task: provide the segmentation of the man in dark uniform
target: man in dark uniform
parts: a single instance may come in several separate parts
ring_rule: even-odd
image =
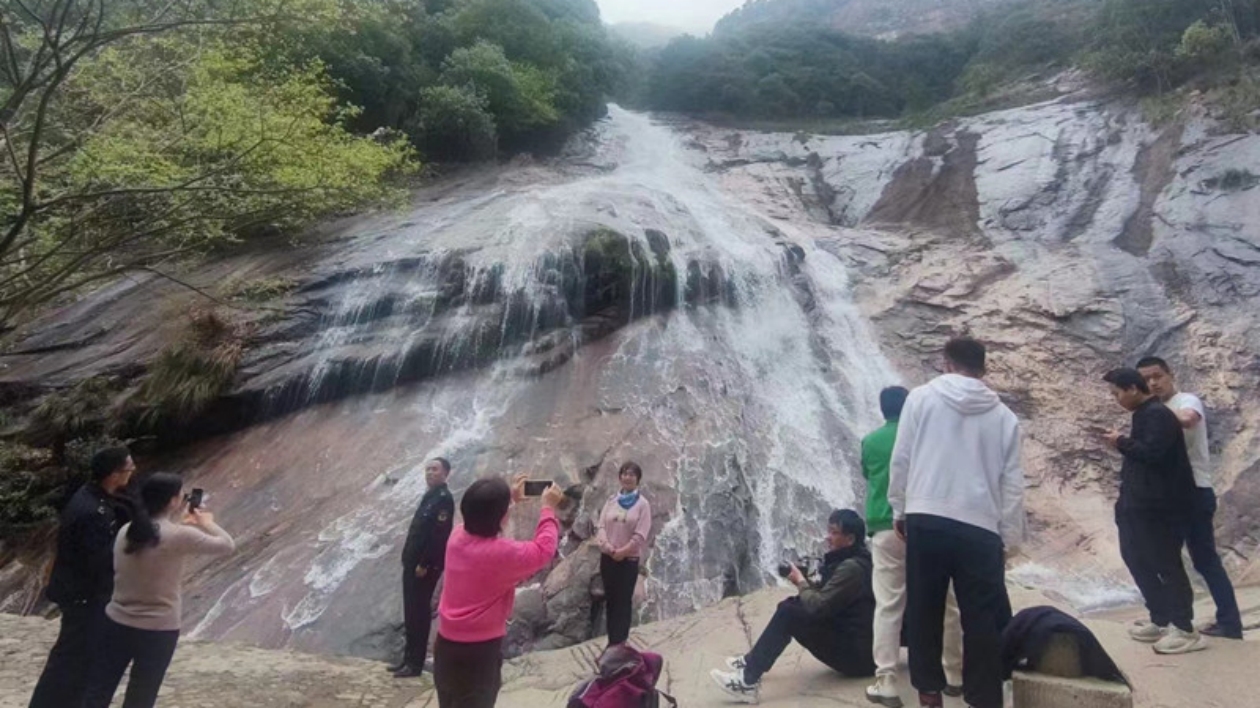
[[[104,609],[113,592],[113,542],[118,529],[130,520],[130,506],[123,493],[135,469],[128,448],[114,447],[97,452],[91,462],[92,481],[80,488],[62,511],[57,542],[57,550],[46,596],[60,607],[61,617],[60,631],[30,701],[30,708],[64,708],[78,706],[83,700],[86,676],[104,624]]]
[[[450,464],[445,458],[435,458],[425,465],[425,477],[428,488],[411,522],[402,555],[404,612],[406,635],[406,647],[401,663],[390,668],[396,678],[408,678],[420,675],[425,665],[432,618],[432,602],[436,587],[443,570],[446,546],[452,530],[455,504],[446,483],[450,473]]]

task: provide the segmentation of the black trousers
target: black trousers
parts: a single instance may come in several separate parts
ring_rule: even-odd
[[[439,708],[494,708],[501,686],[502,650],[503,638],[477,643],[463,643],[447,640],[439,634],[435,643],[435,659],[434,676]]]
[[[821,662],[846,676],[854,677],[873,676],[875,671],[870,635],[865,636],[860,646],[854,646],[853,637],[847,637],[841,632],[807,613],[798,598],[793,597],[782,601],[750,652],[745,657],[744,681],[754,685],[774,664],[793,639]]]
[[[108,708],[124,673],[130,663],[131,668],[122,708],[151,708],[156,704],[158,693],[178,643],[179,631],[155,631],[138,629],[122,625],[106,617],[102,645],[95,650],[83,708]]]
[[[611,556],[605,554],[600,557],[600,572],[604,587],[608,638],[609,645],[620,644],[627,641],[632,624],[633,610],[633,597],[639,573],[639,559],[614,560]]]
[[[403,590],[405,637],[406,642],[403,659],[404,664],[416,669],[423,669],[426,660],[432,620],[432,601],[441,574],[440,570],[430,569],[424,578],[416,577],[413,568],[403,568]]]
[[[1223,629],[1242,633],[1242,622],[1234,589],[1217,551],[1215,540],[1214,518],[1217,508],[1217,498],[1214,490],[1209,488],[1197,488],[1190,522],[1187,531],[1186,546],[1195,569],[1205,579],[1216,606],[1216,624]]]
[[[1117,510],[1116,517],[1121,555],[1144,599],[1152,622],[1160,626],[1174,625],[1185,631],[1193,631],[1193,591],[1181,557],[1181,549],[1185,541],[1190,518],[1179,519],[1167,512]]]
[[[942,665],[944,615],[949,584],[953,582],[961,617],[964,657],[963,679],[965,702],[974,708],[1003,708],[1001,649],[1001,633],[1010,620],[1011,608],[1005,585],[1004,545],[998,535],[977,527],[937,516],[913,514],[906,516],[907,540],[906,580],[907,600],[906,622],[909,628],[910,666],[912,685],[922,693],[940,693],[947,685]]]
[[[29,703],[30,708],[64,708],[68,706],[76,707],[81,704],[87,684],[87,670],[92,656],[98,651],[100,638],[105,624],[104,603],[86,603],[60,606],[61,613],[60,630]]]

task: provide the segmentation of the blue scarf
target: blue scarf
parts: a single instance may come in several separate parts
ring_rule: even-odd
[[[625,492],[619,493],[617,499],[620,506],[625,510],[629,510],[636,504],[639,499],[639,494],[638,490],[631,492]]]

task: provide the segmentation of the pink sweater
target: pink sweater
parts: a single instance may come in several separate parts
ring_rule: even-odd
[[[462,524],[453,530],[446,549],[444,586],[439,605],[439,634],[448,640],[463,643],[473,643],[493,640],[506,635],[506,624],[513,611],[516,586],[542,569],[555,556],[559,535],[559,524],[552,510],[544,506],[532,541],[518,541],[500,537],[489,539],[467,533]]]
[[[615,551],[633,543],[627,558],[640,559],[645,550],[652,523],[651,508],[646,498],[641,495],[636,503],[628,510],[622,509],[618,501],[618,495],[614,494],[605,504],[601,513],[596,541],[603,553],[610,555]]]

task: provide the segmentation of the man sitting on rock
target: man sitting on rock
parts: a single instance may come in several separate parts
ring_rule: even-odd
[[[824,664],[849,677],[870,677],[875,671],[872,633],[875,602],[871,584],[872,560],[865,543],[865,524],[855,511],[836,510],[829,516],[826,553],[818,584],[812,584],[794,564],[787,579],[799,589],[799,594],[780,603],[770,622],[748,654],[727,658],[726,663],[730,671],[712,670],[711,676],[724,693],[748,703],[758,703],[761,676],[768,671],[793,639]]]

